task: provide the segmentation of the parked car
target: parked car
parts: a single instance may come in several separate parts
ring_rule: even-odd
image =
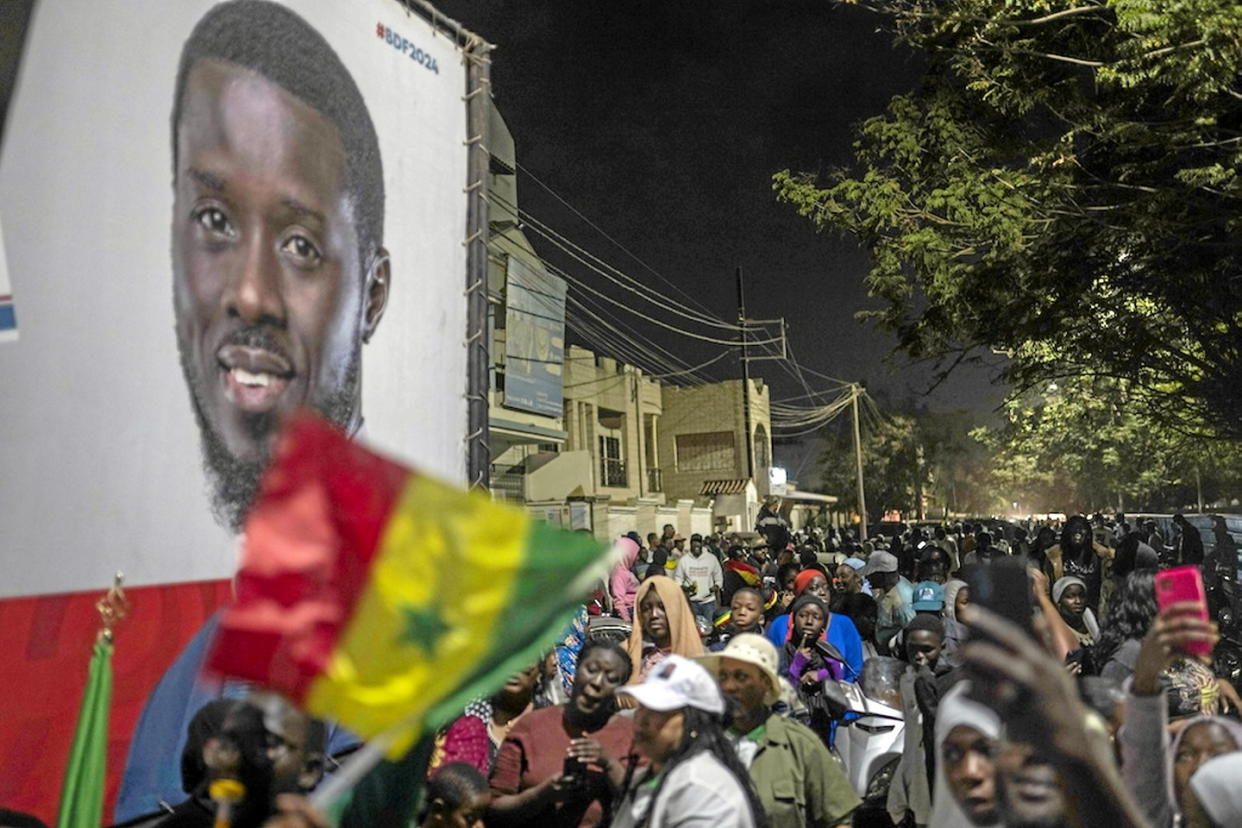
[[[1187,521],[1199,531],[1204,547],[1205,555],[1210,556],[1215,548],[1216,543],[1213,528],[1213,514],[1191,514],[1185,516]],[[1242,548],[1242,515],[1219,515],[1225,519],[1227,531],[1239,548]]]
[[[868,537],[875,537],[881,535],[891,538],[898,537],[906,532],[909,526],[906,523],[899,521],[883,521],[868,526]]]

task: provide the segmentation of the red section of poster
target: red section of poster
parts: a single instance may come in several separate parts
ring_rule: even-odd
[[[106,586],[98,591],[0,600],[0,685],[5,688],[0,720],[0,807],[32,813],[54,826],[62,778],[87,677],[92,645],[101,623],[94,604],[106,591]],[[105,815],[110,819],[133,728],[149,692],[206,619],[231,596],[229,580],[126,589],[131,605],[129,617],[115,628],[113,697],[110,710]]]

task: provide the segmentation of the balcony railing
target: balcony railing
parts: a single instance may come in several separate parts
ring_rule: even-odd
[[[659,468],[649,468],[646,470],[647,476],[647,486],[648,492],[655,493],[659,493],[663,491],[662,482],[662,470]]]
[[[601,485],[609,487],[624,487],[628,486],[625,463],[621,460],[608,458],[601,458],[600,464],[601,480]]]

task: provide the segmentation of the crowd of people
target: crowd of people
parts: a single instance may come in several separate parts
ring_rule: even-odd
[[[931,826],[935,828],[1073,826],[1242,826],[1242,704],[1230,682],[1214,674],[1209,656],[1220,635],[1205,601],[1157,602],[1156,572],[1173,565],[1190,563],[1214,583],[1213,559],[1236,567],[1236,550],[1223,538],[1208,550],[1192,527],[1167,539],[1117,518],[1072,516],[1059,525],[958,523],[860,540],[847,528],[794,533],[770,516],[761,534],[682,538],[671,525],[661,534],[624,536],[616,569],[546,657],[516,674],[492,697],[471,703],[398,778],[358,796],[381,796],[375,815],[402,798],[390,792],[423,790],[418,824],[433,826]],[[309,792],[331,766],[322,726],[268,693],[245,700],[213,703],[195,718],[181,768],[188,800],[149,824],[210,825],[217,811],[211,784],[225,766],[247,781],[247,796],[232,812],[232,824],[328,824],[301,799],[275,796]],[[971,591],[982,572],[1019,571],[1030,619]],[[858,766],[859,744],[879,732],[877,710],[901,731],[877,763]],[[363,821],[346,813],[340,824],[409,824],[398,818]]]

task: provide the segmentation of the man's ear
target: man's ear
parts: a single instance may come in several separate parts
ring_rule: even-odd
[[[389,252],[381,246],[376,252],[366,278],[366,291],[362,337],[364,343],[371,339],[385,311],[390,291],[391,265]]]
[[[451,809],[442,797],[436,797],[430,801],[429,812],[433,817],[436,817],[438,822],[448,823],[451,817]]]

